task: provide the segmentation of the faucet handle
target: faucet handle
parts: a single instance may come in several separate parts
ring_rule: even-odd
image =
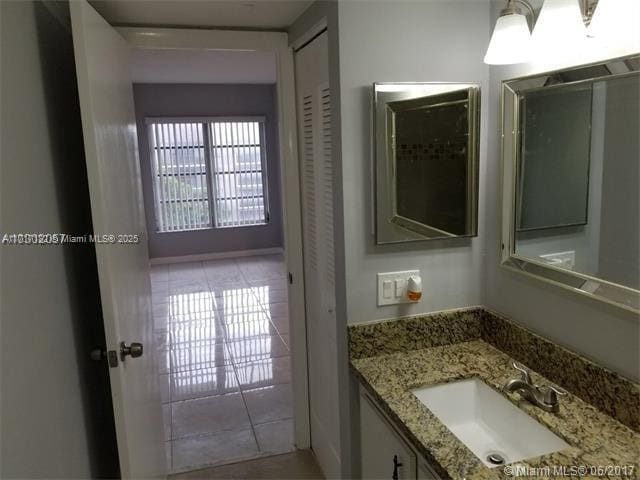
[[[566,396],[568,392],[555,386],[550,385],[542,387],[541,391],[543,394],[543,398],[544,402],[548,405],[556,405],[558,402],[558,396]]]
[[[532,385],[532,382],[529,370],[522,366],[516,362],[512,362],[512,366],[521,373],[521,379],[525,382],[530,385]]]

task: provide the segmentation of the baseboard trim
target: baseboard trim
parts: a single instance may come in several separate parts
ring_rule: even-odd
[[[272,248],[223,252],[210,253],[179,256],[151,258],[149,261],[150,265],[157,265],[183,263],[202,261],[226,259],[230,258],[263,255],[282,254],[284,250],[280,247],[276,247]]]

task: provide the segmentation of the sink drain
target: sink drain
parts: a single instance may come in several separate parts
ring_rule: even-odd
[[[486,460],[490,463],[494,465],[501,465],[505,464],[505,460],[503,456],[501,454],[497,453],[492,453],[487,455]]]

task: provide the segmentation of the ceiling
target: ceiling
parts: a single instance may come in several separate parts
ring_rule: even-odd
[[[253,84],[276,83],[276,61],[274,52],[236,51],[229,51],[174,49],[163,50],[157,49],[133,49],[131,61],[132,82],[137,83],[168,83]]]
[[[213,0],[209,1],[197,0],[90,0],[91,5],[111,24],[122,25],[205,27],[239,27],[261,29],[285,29],[311,4],[312,0]]]

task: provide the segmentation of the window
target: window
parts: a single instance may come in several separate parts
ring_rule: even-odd
[[[266,188],[264,133],[264,119],[247,119],[218,119],[169,121],[153,119],[148,121],[151,140],[156,224],[158,232],[163,232],[259,225],[269,222]]]
[[[215,191],[215,218],[217,227],[264,224],[266,220],[264,200],[264,189],[262,163],[262,150],[260,130],[260,124],[256,122],[216,122],[209,124]]]
[[[152,158],[155,176],[154,189],[157,230],[161,232],[199,229],[211,226],[208,193],[208,184],[202,124],[192,123],[152,123],[151,127],[153,147]]]

